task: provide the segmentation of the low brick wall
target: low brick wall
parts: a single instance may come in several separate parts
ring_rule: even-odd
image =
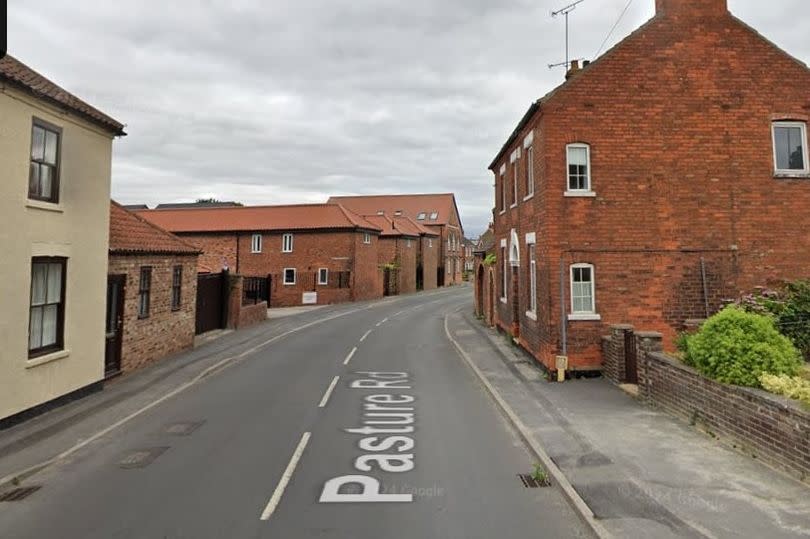
[[[759,390],[722,384],[704,377],[688,366],[675,359],[660,352],[660,334],[637,334],[636,342],[639,352],[639,396],[645,403],[666,411],[733,443],[745,452],[784,470],[802,481],[810,481],[810,412],[796,402]]]
[[[254,305],[245,305],[241,306],[236,323],[236,329],[240,329],[246,327],[259,323],[267,319],[267,311],[268,307],[266,302],[261,302]]]
[[[258,323],[267,319],[267,302],[263,301],[261,303],[242,305],[243,285],[244,281],[242,276],[231,276],[230,288],[229,304],[227,326],[230,329],[241,329]]]

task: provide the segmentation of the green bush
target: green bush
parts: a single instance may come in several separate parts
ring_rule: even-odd
[[[686,338],[686,346],[685,361],[706,376],[724,383],[761,388],[760,375],[767,374],[795,376],[802,364],[799,353],[789,339],[779,333],[771,317],[747,312],[733,306],[729,306],[705,322],[698,332]]]
[[[798,400],[810,407],[810,381],[797,376],[793,377],[785,375],[774,376],[776,375],[763,374],[760,378],[761,385],[767,391],[793,399]]]
[[[773,316],[779,331],[790,339],[800,351],[806,360],[810,362],[810,280],[792,282],[777,290],[762,289],[755,293],[744,296],[737,301],[736,305],[748,312]]]

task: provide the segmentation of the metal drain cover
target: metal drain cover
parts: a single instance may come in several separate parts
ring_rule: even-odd
[[[181,436],[187,436],[196,430],[206,422],[204,421],[197,421],[195,422],[180,422],[171,424],[165,427],[164,431],[169,434]]]
[[[28,496],[41,489],[41,486],[30,486],[28,487],[22,487],[11,490],[0,494],[0,502],[13,502],[22,500],[28,497]]]
[[[549,480],[541,481],[536,480],[532,475],[528,474],[517,474],[522,483],[525,488],[535,488],[546,487],[550,486]]]
[[[170,448],[168,447],[157,447],[155,448],[151,448],[143,449],[132,452],[123,458],[119,463],[119,467],[126,469],[143,468],[149,465],[158,457]]]

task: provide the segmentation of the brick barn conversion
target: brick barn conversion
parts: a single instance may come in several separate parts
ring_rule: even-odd
[[[438,268],[436,272],[436,282],[439,287],[461,283],[463,279],[464,257],[463,241],[464,233],[455,197],[451,192],[442,194],[413,194],[358,196],[333,196],[327,202],[340,204],[359,215],[381,215],[389,218],[406,217],[425,227],[438,233],[441,246],[438,256]],[[431,278],[425,270],[425,288],[430,288]]]
[[[192,347],[195,334],[195,308],[199,249],[112,202],[110,206],[110,225],[106,328],[105,373],[107,377],[123,372],[129,372],[166,356]]]
[[[268,278],[269,307],[279,307],[305,304],[327,304],[378,298],[383,295],[382,274],[378,264],[378,246],[381,229],[374,224],[336,204],[312,204],[308,205],[198,208],[141,210],[138,215],[179,236],[203,251],[199,271],[217,273],[223,269],[247,277]]]
[[[810,277],[810,171],[808,167],[807,124],[810,117],[810,70],[728,12],[726,0],[656,0],[656,16],[590,65],[573,62],[565,83],[531,105],[489,167],[495,175],[496,322],[550,370],[555,370],[555,355],[567,356],[570,370],[601,369],[600,339],[612,324],[627,323],[662,332],[668,349],[687,320],[705,318],[720,307],[724,300],[772,282]]]

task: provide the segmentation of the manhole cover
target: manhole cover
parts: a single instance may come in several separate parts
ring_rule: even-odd
[[[24,499],[35,492],[41,489],[41,486],[30,486],[28,487],[22,487],[11,490],[0,494],[0,502],[10,502],[19,501]]]
[[[130,453],[119,462],[119,467],[126,469],[143,468],[147,466],[168,449],[170,447],[157,447],[138,450]]]
[[[206,422],[204,421],[197,421],[195,422],[180,422],[171,424],[165,427],[165,432],[169,434],[181,436],[187,436],[196,430]]]

